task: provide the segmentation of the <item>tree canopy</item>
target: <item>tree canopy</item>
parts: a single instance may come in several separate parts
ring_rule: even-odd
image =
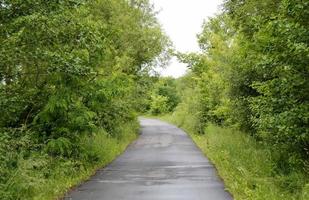
[[[84,150],[79,141],[86,135],[90,136],[102,129],[115,138],[120,137],[119,128],[128,123],[136,123],[136,104],[135,100],[138,86],[145,72],[166,55],[169,42],[156,19],[152,5],[146,0],[97,0],[93,1],[85,0],[59,0],[55,1],[35,0],[0,0],[0,7],[0,136],[1,140],[0,155],[4,160],[0,165],[1,174],[0,183],[0,188],[6,187],[12,176],[13,172],[17,170],[22,159],[27,159],[32,151],[38,151],[54,157],[65,157],[75,160],[98,156]],[[0,194],[7,199],[20,199],[12,194]],[[12,153],[5,156],[5,152]],[[29,152],[24,155],[20,152]],[[29,198],[25,195],[24,199]]]

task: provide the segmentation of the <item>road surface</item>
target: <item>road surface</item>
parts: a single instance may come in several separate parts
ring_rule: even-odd
[[[231,195],[225,191],[223,183],[217,175],[215,168],[196,146],[184,131],[174,126],[159,120],[140,118],[142,128],[140,137],[133,143],[128,148],[125,152],[105,168],[98,171],[92,178],[75,189],[66,196],[65,199],[80,200],[232,200]]]

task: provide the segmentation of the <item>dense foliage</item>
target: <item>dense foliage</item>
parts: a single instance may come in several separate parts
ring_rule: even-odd
[[[180,100],[176,90],[176,80],[168,77],[169,78],[161,78],[154,84],[150,94],[151,94],[150,103],[149,109],[150,108],[149,112],[154,115],[162,114],[170,112],[172,112],[178,104]]]
[[[168,42],[155,18],[155,13],[147,0],[136,0],[132,1],[120,0],[69,0],[50,1],[38,0],[0,0],[0,7],[0,148],[0,196],[6,199],[24,199],[33,198],[35,188],[40,180],[44,184],[55,175],[52,167],[48,170],[48,166],[52,162],[64,166],[82,169],[94,163],[102,163],[101,154],[84,146],[85,137],[93,138],[95,133],[107,134],[106,141],[111,137],[121,140],[123,133],[136,129],[136,118],[135,111],[137,106],[134,100],[138,93],[137,89],[146,71],[164,55]],[[28,174],[32,169],[43,170],[42,174]],[[131,130],[124,130],[120,127],[131,127]],[[126,126],[129,122],[133,126]],[[27,174],[23,178],[22,173]]]
[[[308,22],[302,19],[309,18],[308,3],[303,1],[264,1],[260,3],[256,1],[227,1],[224,6],[225,12],[204,24],[203,32],[199,36],[199,42],[203,52],[199,55],[195,54],[183,55],[179,57],[189,63],[192,73],[192,81],[196,83],[193,89],[197,91],[201,123],[210,122],[225,125],[236,125],[249,132],[258,139],[266,142],[282,150],[284,158],[280,161],[288,171],[288,166],[304,166],[308,167],[309,145],[308,119],[309,115],[309,88],[308,73],[309,51]]]
[[[309,45],[309,2],[300,0],[225,0],[223,7],[223,12],[205,23],[198,37],[201,53],[179,54],[179,58],[189,66],[191,72],[181,79],[163,78],[149,75],[150,70],[168,57],[168,41],[155,18],[155,12],[147,0],[59,0],[55,1],[33,0],[0,0],[0,191],[0,199],[53,199],[62,194],[70,187],[91,174],[92,170],[109,162],[133,139],[138,127],[135,113],[149,113],[157,115],[173,112],[173,119],[188,131],[201,134],[193,136],[220,168],[229,171],[237,180],[231,182],[228,175],[224,176],[230,190],[238,194],[240,199],[299,199],[308,197],[309,149],[309,82],[308,77]],[[223,129],[216,126],[225,126],[230,128]]]
[[[173,115],[179,125],[186,128],[189,132],[202,133],[208,133],[205,129],[209,123],[236,128],[245,132],[262,146],[274,153],[270,153],[272,166],[271,171],[267,171],[268,176],[279,177],[276,184],[282,188],[290,188],[290,192],[295,194],[288,198],[301,198],[301,191],[308,192],[308,181],[309,165],[309,84],[308,68],[309,58],[309,26],[308,22],[309,16],[309,2],[298,0],[270,0],[262,1],[250,0],[246,1],[240,0],[226,0],[223,6],[223,12],[215,17],[208,20],[203,26],[203,30],[198,37],[201,53],[179,54],[179,58],[189,66],[192,72],[179,80],[178,88],[182,100]],[[230,147],[223,148],[229,153],[233,153],[232,149],[233,141]],[[260,189],[256,185],[252,188],[248,187],[248,190],[256,191]],[[243,199],[250,199],[250,196],[243,195]]]

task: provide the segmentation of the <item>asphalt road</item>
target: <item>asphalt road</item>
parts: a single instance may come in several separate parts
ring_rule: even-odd
[[[98,171],[91,179],[84,183],[68,194],[65,199],[82,200],[232,200],[231,195],[225,191],[223,183],[217,175],[215,168],[196,146],[184,131],[170,124],[154,119],[140,119],[142,128],[139,139],[132,143],[125,152],[105,168]]]

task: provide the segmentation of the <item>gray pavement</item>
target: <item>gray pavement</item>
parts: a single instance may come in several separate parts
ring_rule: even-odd
[[[223,183],[217,175],[215,168],[196,146],[184,131],[174,126],[159,120],[140,118],[142,128],[140,137],[133,143],[128,148],[125,152],[105,168],[98,171],[92,178],[69,193],[65,199],[82,200],[232,200],[231,195],[225,191]]]

